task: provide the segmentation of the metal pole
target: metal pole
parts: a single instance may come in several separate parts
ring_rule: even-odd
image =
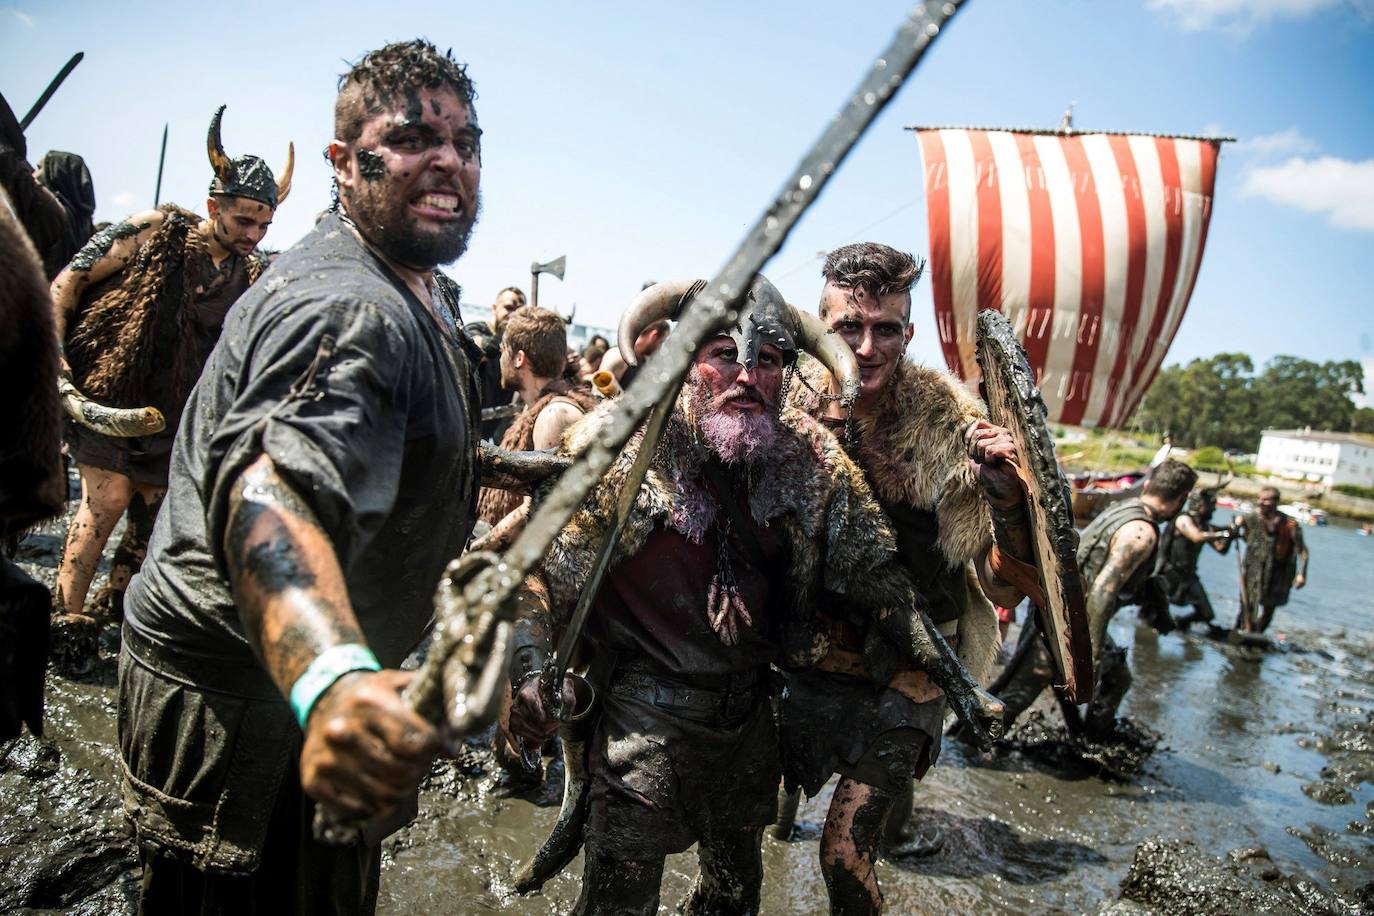
[[[27,129],[63,82],[72,71],[84,59],[84,52],[77,52],[64,66],[46,88],[39,98],[20,121],[20,128],[21,132]]]

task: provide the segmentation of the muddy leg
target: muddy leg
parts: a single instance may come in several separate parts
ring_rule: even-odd
[[[581,892],[574,911],[575,916],[657,916],[659,901],[659,891],[664,864],[663,860],[650,861],[621,860],[612,858],[605,850],[594,850],[589,847],[586,851]]]
[[[1265,632],[1271,623],[1276,611],[1276,606],[1263,605],[1261,613],[1255,626],[1254,631],[1261,633]]]
[[[882,897],[873,868],[883,829],[883,820],[894,803],[894,797],[877,788],[848,777],[842,777],[836,788],[823,831],[820,846],[821,867],[830,897],[832,916],[856,916],[881,913]]]
[[[112,555],[109,582],[91,601],[89,607],[91,615],[102,621],[122,621],[124,593],[132,577],[140,568],[145,558],[154,523],[165,493],[165,488],[136,484],[127,512],[127,524],[123,535]]]
[[[1028,649],[1005,686],[998,690],[998,696],[1006,706],[1005,721],[1006,726],[1009,730],[1018,717],[1033,704],[1043,691],[1053,683],[1054,677],[1053,661],[1037,635],[1035,644]]]
[[[1108,640],[1099,659],[1099,673],[1092,701],[1089,706],[1085,720],[1089,734],[1098,737],[1109,735],[1114,731],[1117,711],[1132,682],[1132,677],[1126,655],[1126,650]]]
[[[69,529],[62,560],[56,576],[58,611],[68,614],[82,614],[89,587],[98,567],[102,551],[120,517],[128,506],[133,493],[133,483],[126,477],[111,471],[79,464],[82,491],[81,502]]]
[[[699,874],[696,884],[683,909],[685,916],[751,916],[758,913],[763,869],[761,855],[762,828],[744,828],[734,833],[702,842],[698,849]]]

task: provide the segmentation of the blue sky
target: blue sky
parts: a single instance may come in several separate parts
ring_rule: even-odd
[[[99,199],[98,218],[115,219],[151,203],[162,124],[171,123],[163,197],[201,211],[209,172],[202,138],[214,107],[228,104],[223,136],[231,156],[252,151],[277,166],[294,139],[299,160],[293,192],[266,241],[279,248],[299,239],[328,200],[329,176],[319,152],[330,137],[335,80],[348,60],[387,41],[424,35],[470,64],[484,133],[483,214],[470,251],[452,270],[471,302],[486,305],[506,284],[528,285],[530,261],[568,255],[566,282],[544,279],[541,302],[607,325],[646,279],[706,275],[716,271],[908,11],[908,4],[875,2],[703,3],[243,3],[214,5],[0,0],[0,90],[21,115],[72,52],[87,56],[29,131],[32,155],[53,147],[80,152],[90,162]],[[1168,362],[1239,349],[1262,361],[1282,352],[1314,359],[1359,358],[1374,373],[1374,0],[970,0],[765,271],[794,303],[811,305],[819,292],[819,252],[866,237],[924,254],[928,237],[916,142],[907,123],[1053,127],[1071,100],[1078,128],[1225,134],[1241,139],[1223,150],[1210,233],[1198,284]],[[914,357],[940,363],[927,284],[916,294]]]

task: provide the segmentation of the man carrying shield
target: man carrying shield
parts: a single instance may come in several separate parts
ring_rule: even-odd
[[[849,422],[836,403],[837,381],[815,363],[802,372],[805,384],[792,387],[792,403],[837,430],[847,451],[860,466],[895,531],[900,560],[929,604],[928,613],[976,679],[983,679],[1001,640],[993,604],[1015,606],[1024,596],[995,573],[989,560],[993,545],[1027,563],[1031,559],[1023,490],[1011,466],[1018,456],[1007,431],[988,422],[986,409],[949,374],[907,361],[903,355],[912,335],[910,291],[924,267],[909,255],[877,243],[859,243],[833,250],[824,263],[820,318],[853,348],[862,375],[859,395]],[[878,912],[881,898],[873,868],[887,818],[889,849],[919,846],[906,834],[913,779],[930,768],[939,753],[946,697],[926,673],[909,664],[888,664],[871,626],[842,595],[826,606],[831,650],[812,668],[790,672],[781,710],[787,782],[814,795],[835,771],[841,774],[821,837],[821,861],[834,912]]]

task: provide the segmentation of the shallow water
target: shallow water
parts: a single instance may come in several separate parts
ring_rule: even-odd
[[[957,743],[947,742],[940,762],[917,791],[916,804],[924,821],[946,828],[942,852],[928,859],[879,863],[879,877],[890,913],[1089,913],[1116,899],[1137,845],[1155,836],[1192,839],[1202,851],[1219,857],[1240,846],[1265,846],[1282,873],[1305,872],[1322,887],[1349,895],[1374,877],[1374,848],[1367,809],[1374,801],[1374,595],[1374,539],[1335,525],[1305,532],[1312,555],[1311,583],[1277,613],[1270,632],[1280,644],[1304,649],[1266,653],[1227,646],[1201,636],[1157,635],[1124,610],[1112,624],[1113,638],[1129,648],[1136,680],[1122,711],[1162,736],[1161,745],[1138,778],[1126,783],[1048,770],[1018,755],[973,761]],[[553,822],[557,809],[490,797],[489,778],[467,778],[425,792],[427,816],[405,835],[384,873],[381,912],[566,912],[577,895],[580,860],[536,897],[511,896],[508,878]],[[834,783],[800,809],[804,839],[787,843],[765,838],[764,914],[824,913],[827,895],[817,867],[816,837]],[[1237,611],[1235,558],[1206,552],[1199,566],[1220,620],[1229,621]],[[663,885],[663,912],[672,912],[690,887],[696,862],[691,852],[671,859]],[[1333,762],[1344,767],[1336,780],[1351,798],[1344,804],[1325,804],[1304,793]],[[1059,715],[1042,699],[1047,718]]]
[[[889,913],[1093,913],[1115,902],[1138,845],[1156,836],[1194,840],[1201,852],[1220,857],[1241,846],[1266,846],[1282,875],[1308,875],[1321,888],[1350,897],[1374,877],[1374,541],[1336,525],[1305,531],[1312,552],[1311,583],[1278,612],[1270,633],[1288,650],[1267,653],[1228,646],[1200,636],[1156,635],[1125,610],[1112,625],[1113,637],[1129,649],[1136,680],[1123,709],[1134,721],[1161,734],[1161,745],[1140,775],[1124,783],[1054,770],[1016,753],[983,759],[948,741],[939,763],[916,792],[921,820],[946,829],[945,847],[932,858],[878,864]],[[21,905],[84,913],[132,912],[136,890],[133,854],[118,813],[112,694],[108,679],[87,683],[50,678],[48,740],[22,739],[0,752],[0,912]],[[389,914],[498,912],[565,913],[577,896],[580,859],[538,895],[522,898],[509,893],[510,877],[553,823],[557,808],[495,797],[486,753],[473,748],[460,761],[441,764],[423,792],[420,820],[386,843],[380,911]],[[818,871],[816,839],[831,787],[800,809],[801,839],[788,844],[765,838],[764,914],[825,913],[827,897]],[[1235,613],[1236,560],[1207,551],[1200,566],[1220,619],[1228,621]],[[696,865],[691,853],[672,857],[664,881],[663,912],[672,912],[689,888]],[[51,580],[59,531],[26,545],[28,569]],[[1215,911],[1166,906],[1149,912]],[[1042,699],[1047,721],[1059,714]]]

